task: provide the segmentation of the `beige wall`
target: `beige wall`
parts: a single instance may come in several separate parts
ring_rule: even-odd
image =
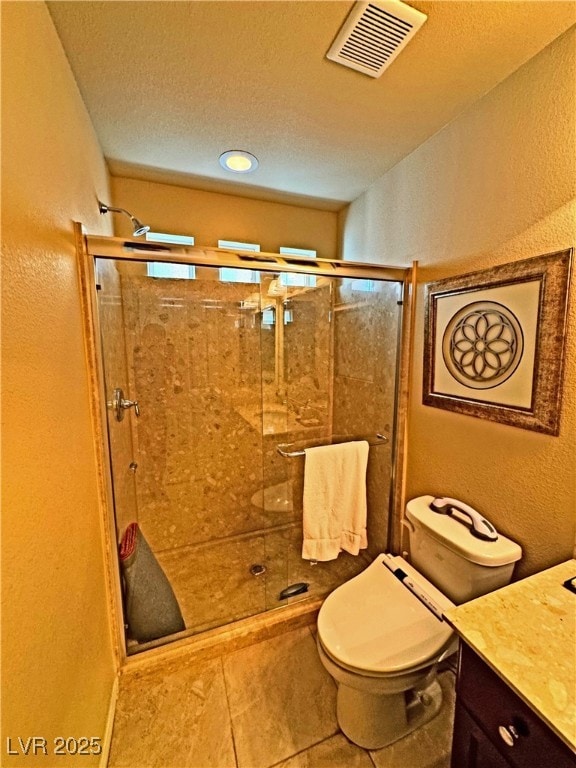
[[[116,178],[110,195],[102,155],[43,2],[2,3],[3,497],[2,528],[2,752],[4,765],[54,765],[54,757],[6,758],[6,737],[103,736],[109,697],[115,671],[106,605],[105,582],[85,360],[71,221],[81,220],[91,232],[104,231],[110,221],[96,213],[96,199],[114,200],[157,228],[195,234],[198,244],[213,245],[219,236],[260,241],[263,249],[273,251],[281,244],[317,248],[320,257],[336,255],[335,214]],[[343,226],[344,256],[401,265],[419,258],[424,281],[552,251],[574,244],[574,33],[569,32],[394,169],[351,206]],[[571,310],[564,406],[560,437],[550,437],[421,406],[423,302],[422,290],[418,298],[418,324],[410,429],[409,496],[431,490],[463,497],[491,516],[502,531],[518,539],[525,548],[524,574],[569,557],[574,539],[574,437],[576,433],[576,300]],[[94,765],[98,759],[83,758],[82,765]],[[78,764],[74,756],[57,764]]]
[[[343,258],[403,265],[419,260],[421,283],[563,249],[576,244],[576,173],[575,32],[574,27],[380,179],[341,216]],[[560,437],[551,437],[422,405],[422,379],[424,288],[421,284],[417,297],[417,324],[409,427],[408,498],[428,492],[459,497],[478,507],[503,532],[520,542],[525,552],[518,574],[525,575],[572,556],[575,529],[576,401],[576,298],[572,302],[567,343],[567,366]]]
[[[337,214],[333,212],[271,202],[266,202],[243,197],[189,189],[182,187],[124,178],[114,177],[111,181],[114,206],[125,208],[155,231],[160,231],[194,236],[196,246],[217,246],[219,239],[259,243],[262,251],[278,253],[280,246],[315,249],[319,258],[337,258]],[[130,222],[126,217],[116,214],[114,223],[120,236],[130,235]]]
[[[79,765],[79,757],[54,757],[53,737],[104,737],[109,700],[115,674],[107,606],[95,460],[89,408],[89,396],[73,235],[73,220],[81,221],[94,233],[108,225],[97,212],[96,199],[107,195],[107,174],[101,152],[44,3],[3,3],[2,8],[2,211],[3,287],[2,303],[3,483],[2,540],[2,765]],[[18,749],[17,737],[41,736],[48,739],[49,756],[8,757],[6,738]],[[98,765],[98,757],[82,757],[82,766]]]

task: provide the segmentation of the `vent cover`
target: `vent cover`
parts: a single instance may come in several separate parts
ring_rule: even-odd
[[[375,78],[379,77],[410,40],[427,19],[425,14],[412,8],[399,0],[378,0],[374,2],[355,2],[351,12],[326,55],[331,60]]]

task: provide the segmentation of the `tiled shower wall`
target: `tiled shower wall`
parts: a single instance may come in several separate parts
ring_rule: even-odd
[[[297,448],[329,441],[332,435],[374,438],[377,430],[390,434],[393,417],[398,308],[396,284],[377,283],[377,291],[355,290],[343,281],[318,277],[315,288],[278,288],[277,275],[261,273],[261,284],[219,282],[217,268],[197,267],[195,280],[153,279],[146,277],[144,264],[120,264],[123,332],[126,363],[126,396],[139,401],[142,416],[137,420],[132,412],[125,420],[138,468],[136,474],[137,502],[132,512],[174,587],[189,630],[199,631],[279,606],[279,592],[293,582],[309,582],[311,595],[324,594],[366,566],[366,560],[342,553],[336,561],[311,566],[300,558],[303,474],[303,458],[283,459],[275,448],[280,443]],[[376,554],[386,543],[390,460],[390,445],[371,448],[368,479],[370,554]],[[276,312],[276,323],[264,322],[263,308]],[[118,518],[120,537],[129,517],[125,509]],[[267,568],[262,576],[251,575],[250,566],[257,564]],[[123,342],[110,343],[104,338],[104,344],[119,353]],[[122,489],[119,500],[131,501]],[[287,322],[278,327],[285,310]]]
[[[122,276],[130,390],[137,393],[142,415],[135,424],[138,456],[138,502],[139,522],[154,550],[158,552],[242,534],[265,526],[267,521],[258,519],[249,499],[263,484],[263,447],[259,432],[237,412],[239,404],[256,413],[261,406],[260,337],[259,327],[235,327],[242,314],[238,308],[248,293],[245,285],[201,280],[172,280]]]
[[[386,282],[366,285],[364,281],[360,281],[364,288],[369,287],[375,290],[354,290],[354,283],[342,281],[335,304],[334,327],[333,434],[375,436],[378,431],[390,438],[390,443],[370,448],[367,478],[368,496],[368,551],[372,557],[386,550],[388,542],[389,512],[393,458],[391,454],[395,412],[397,364],[401,311],[402,290],[398,283]]]

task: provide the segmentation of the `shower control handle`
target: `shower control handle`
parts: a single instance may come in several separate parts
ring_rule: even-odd
[[[134,408],[134,410],[136,417],[140,417],[140,408],[137,400],[132,401],[124,398],[124,393],[122,388],[115,388],[112,401],[108,403],[108,407],[112,409],[115,413],[116,420],[120,422],[124,417],[124,411],[130,408]]]

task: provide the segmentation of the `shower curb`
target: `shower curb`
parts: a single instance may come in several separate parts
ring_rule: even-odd
[[[179,665],[184,661],[203,661],[216,658],[223,655],[269,639],[292,630],[316,624],[317,616],[323,600],[317,599],[311,601],[302,601],[289,606],[285,606],[254,617],[243,619],[225,626],[210,630],[173,642],[168,646],[149,649],[133,656],[127,657],[121,667],[120,677],[146,672],[153,665],[156,669],[159,664],[165,664],[167,668],[173,665]]]

